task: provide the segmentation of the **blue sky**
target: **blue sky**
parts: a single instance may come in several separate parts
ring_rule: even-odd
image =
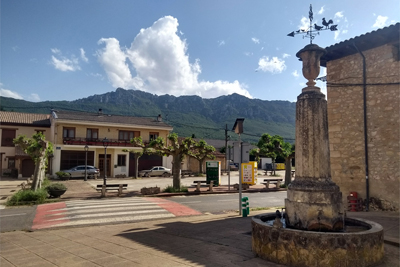
[[[307,81],[301,75],[301,64],[294,54],[310,42],[299,35],[288,38],[287,34],[304,26],[308,21],[309,4],[313,5],[314,17],[313,23],[321,25],[322,18],[332,19],[339,30],[335,32],[323,31],[312,42],[324,47],[389,25],[399,21],[400,0],[318,1],[310,2],[294,0],[280,1],[255,0],[251,1],[225,0],[201,1],[175,0],[143,1],[135,0],[69,0],[65,1],[47,0],[1,0],[1,44],[0,95],[31,101],[62,100],[73,100],[113,91],[117,88],[136,89],[159,95],[198,95],[205,98],[210,98],[237,93],[253,98],[265,100],[285,100],[294,101]],[[326,91],[325,85],[319,81],[322,90]],[[321,77],[325,70],[321,68]]]

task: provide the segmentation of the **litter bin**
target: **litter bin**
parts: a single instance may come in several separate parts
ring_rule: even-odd
[[[206,164],[206,178],[207,184],[210,184],[210,181],[213,181],[213,183],[215,186],[219,186],[220,184],[220,179],[221,167],[220,161],[207,161]]]

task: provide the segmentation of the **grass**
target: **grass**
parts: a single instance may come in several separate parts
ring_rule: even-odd
[[[28,205],[33,205],[42,204],[46,202],[47,196],[48,194],[46,188],[41,188],[36,191],[30,190],[23,190],[19,191],[12,196],[6,203],[7,206]]]
[[[180,189],[176,189],[172,187],[174,186],[167,186],[164,190],[163,188],[163,192],[170,193],[184,192],[188,192],[188,188],[184,186],[181,186]]]

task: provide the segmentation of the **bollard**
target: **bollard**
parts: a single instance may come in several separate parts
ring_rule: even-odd
[[[249,215],[249,201],[247,196],[246,198],[246,205],[247,215]]]
[[[247,197],[242,197],[242,217],[247,217]]]

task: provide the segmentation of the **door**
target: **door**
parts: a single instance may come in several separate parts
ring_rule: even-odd
[[[22,177],[31,177],[34,173],[35,168],[35,164],[33,160],[31,159],[24,159],[22,162],[22,170],[21,168]]]
[[[104,177],[104,167],[105,165],[104,154],[100,154],[99,157],[99,163],[100,177]],[[106,176],[109,177],[111,176],[111,155],[107,154],[107,172]]]

